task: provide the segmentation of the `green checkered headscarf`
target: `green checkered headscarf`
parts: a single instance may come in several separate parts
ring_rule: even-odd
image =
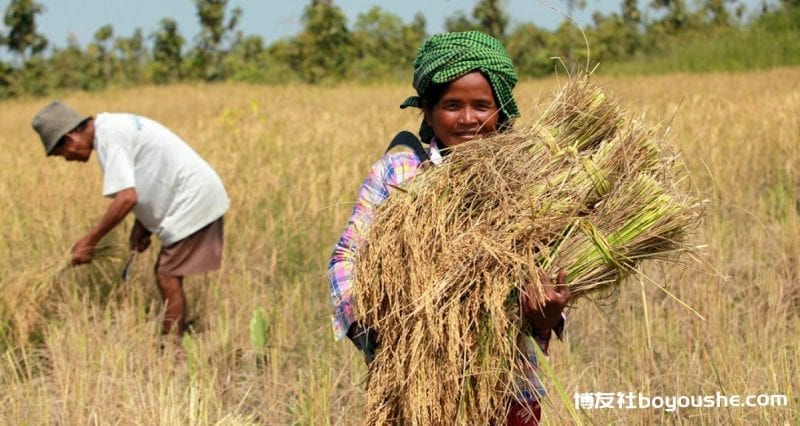
[[[488,77],[501,112],[500,123],[504,124],[506,120],[519,116],[519,111],[513,96],[512,91],[517,81],[517,77],[512,60],[501,43],[496,39],[484,33],[476,31],[443,33],[432,36],[418,49],[417,56],[413,63],[414,71],[413,86],[419,95],[410,97],[401,104],[401,108],[413,107],[422,108],[423,99],[432,85],[449,83],[470,72],[478,70]],[[434,136],[433,131],[423,119],[420,129],[420,138],[427,143]]]

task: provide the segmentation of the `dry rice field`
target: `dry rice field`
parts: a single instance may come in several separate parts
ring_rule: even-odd
[[[177,363],[174,348],[161,349],[159,300],[152,275],[153,249],[135,259],[130,281],[120,280],[132,218],[110,235],[94,265],[64,269],[70,246],[103,214],[108,202],[100,196],[101,174],[94,158],[82,165],[46,158],[29,122],[45,99],[22,99],[0,103],[0,394],[0,424],[359,424],[362,418],[364,363],[349,342],[333,342],[329,321],[327,258],[351,210],[358,186],[396,131],[417,129],[419,114],[397,108],[411,92],[410,86],[272,87],[225,84],[112,89],[101,93],[65,93],[58,97],[84,112],[125,111],[153,117],[183,136],[221,174],[233,202],[226,219],[226,249],[223,271],[186,279],[192,333],[184,338],[185,362]],[[545,424],[800,424],[800,136],[800,68],[741,74],[676,75],[598,80],[646,121],[668,123],[700,193],[710,202],[697,244],[704,244],[703,261],[683,267],[652,265],[646,269],[651,280],[626,281],[617,297],[594,305],[581,301],[570,311],[566,340],[551,344],[549,395],[543,411]],[[526,121],[538,116],[559,80],[524,81],[515,92]],[[266,347],[260,351],[251,343],[250,321],[260,307],[267,318]],[[700,397],[709,406],[693,407],[687,401]],[[734,407],[734,396],[756,405]],[[769,404],[765,395],[785,395]]]

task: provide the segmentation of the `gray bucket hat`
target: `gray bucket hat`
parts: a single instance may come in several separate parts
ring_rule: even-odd
[[[40,137],[44,146],[47,156],[51,155],[53,150],[64,135],[74,129],[84,121],[92,117],[82,115],[60,101],[53,101],[36,114],[32,122],[33,127]]]

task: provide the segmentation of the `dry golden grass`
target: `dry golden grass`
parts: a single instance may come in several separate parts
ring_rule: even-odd
[[[329,328],[328,284],[324,273],[330,251],[345,223],[360,182],[396,130],[417,128],[419,116],[397,106],[411,91],[406,87],[277,88],[234,85],[183,86],[66,95],[61,98],[85,112],[128,111],[150,116],[184,136],[221,174],[233,202],[226,220],[226,250],[223,271],[186,280],[194,331],[184,342],[186,362],[177,366],[172,348],[160,351],[160,305],[151,274],[154,252],[136,258],[130,283],[119,280],[130,222],[109,237],[110,244],[123,248],[96,268],[79,268],[62,277],[34,310],[45,319],[28,331],[30,343],[21,344],[8,311],[0,311],[0,424],[88,423],[181,424],[357,424],[362,419],[364,363],[349,343],[334,343]],[[709,262],[719,270],[650,270],[648,275],[702,315],[703,320],[651,283],[627,285],[610,307],[581,304],[570,313],[567,341],[551,345],[554,379],[567,396],[558,398],[555,383],[543,413],[547,424],[571,422],[568,409],[576,392],[639,392],[648,396],[787,394],[789,407],[691,408],[670,412],[663,409],[595,409],[578,414],[587,423],[791,424],[800,421],[800,209],[800,69],[787,69],[749,74],[677,75],[602,81],[610,91],[653,121],[672,120],[673,132],[702,194],[715,200],[701,232]],[[60,258],[103,212],[108,203],[99,195],[102,177],[94,159],[84,166],[46,158],[29,122],[45,100],[19,100],[0,104],[0,233],[0,292],[16,277],[39,270]],[[526,117],[534,117],[556,81],[522,83],[516,93]],[[262,306],[271,325],[264,355],[257,355],[249,340],[249,318]]]

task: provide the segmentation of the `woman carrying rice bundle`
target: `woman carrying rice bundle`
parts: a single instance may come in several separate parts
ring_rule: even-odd
[[[499,41],[483,33],[472,31],[437,34],[427,40],[420,48],[414,63],[413,85],[418,95],[408,98],[400,107],[419,107],[424,114],[418,135],[427,146],[417,152],[391,149],[375,164],[359,190],[358,200],[344,231],[333,252],[329,267],[332,303],[334,307],[333,326],[336,339],[347,336],[364,355],[367,363],[371,362],[380,344],[380,336],[366,324],[359,323],[355,317],[353,286],[356,255],[375,217],[375,210],[396,187],[413,178],[423,163],[440,164],[450,148],[468,141],[508,130],[519,113],[512,91],[517,79],[512,60]],[[521,394],[507,402],[507,424],[537,424],[540,416],[539,400],[545,393],[537,376],[535,344],[545,355],[552,332],[560,337],[564,323],[562,311],[570,296],[563,270],[554,281],[541,272],[540,277],[544,292],[544,304],[538,303],[521,292],[520,302],[524,319],[527,323],[526,331],[517,338],[520,351],[526,358],[526,376],[519,379]],[[438,253],[428,253],[432,259]]]

